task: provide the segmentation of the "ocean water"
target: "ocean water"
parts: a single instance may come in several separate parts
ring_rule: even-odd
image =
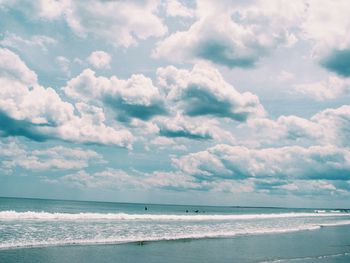
[[[241,236],[294,232],[319,229],[323,227],[350,225],[350,213],[345,210],[330,210],[275,208],[259,208],[169,205],[141,204],[93,202],[8,198],[0,198],[0,249],[5,250],[17,248],[61,246],[70,245],[119,244],[148,241],[225,238]]]

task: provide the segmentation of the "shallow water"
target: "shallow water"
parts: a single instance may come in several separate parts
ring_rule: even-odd
[[[236,262],[243,263],[256,262],[301,262],[312,263],[316,262],[327,263],[333,262],[346,263],[350,262],[350,226],[339,226],[322,228],[315,231],[303,231],[284,233],[239,236],[227,238],[193,239],[184,240],[126,243],[128,244],[58,246],[34,248],[24,248],[0,250],[0,262],[13,263],[17,262],[36,263],[84,263],[96,262],[103,263],[116,262],[131,263],[139,262],[150,263],[159,263],[163,262],[172,263],[178,262],[187,263],[206,263],[213,262],[217,263]]]

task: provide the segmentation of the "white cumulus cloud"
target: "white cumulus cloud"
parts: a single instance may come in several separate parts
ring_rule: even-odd
[[[142,40],[151,37],[161,37],[167,32],[167,28],[161,19],[156,14],[161,3],[157,0],[107,1],[89,0],[83,1],[61,0],[47,0],[31,1],[27,0],[23,1],[16,0],[14,1],[3,1],[2,5],[20,10],[30,18],[37,17],[40,19],[54,20],[61,19],[65,21],[71,30],[79,36],[84,37],[90,35],[103,39],[116,46],[126,47],[137,44],[138,40]]]
[[[193,17],[194,15],[194,10],[184,5],[184,4],[177,0],[167,0],[165,3],[166,14],[169,16],[177,17]]]
[[[68,102],[63,101],[57,92],[52,88],[45,88],[37,83],[37,77],[35,73],[29,69],[19,57],[8,49],[0,49],[0,55],[2,59],[0,61],[0,84],[2,88],[0,90],[0,135],[5,136],[21,136],[40,141],[54,138],[85,143],[93,143],[112,144],[124,147],[129,147],[133,137],[129,131],[110,127],[105,124],[103,118],[99,118],[100,122],[92,122],[93,118],[83,118],[84,112],[81,107],[76,109],[79,115],[76,114],[74,105]],[[88,111],[88,115],[104,114],[96,108],[92,108]]]
[[[297,146],[289,146],[277,148],[250,149],[242,146],[233,146],[221,144],[196,153],[192,153],[173,160],[175,165],[183,172],[194,176],[210,178],[219,178],[240,179],[252,177],[257,178],[296,179],[294,178],[305,179],[350,180],[350,153],[348,150],[329,145],[323,146],[313,146],[308,148]]]
[[[296,41],[296,37],[289,28],[303,15],[303,10],[304,6],[302,2],[278,1],[271,3],[271,1],[256,1],[255,5],[243,4],[237,3],[233,1],[209,1],[198,1],[198,7],[196,13],[197,17],[197,21],[191,25],[188,30],[175,32],[165,39],[160,41],[154,51],[154,56],[164,58],[181,63],[185,61],[207,60],[230,68],[239,67],[253,67],[259,59],[267,55],[273,50],[281,46],[286,46],[291,45]]]
[[[87,59],[88,61],[94,68],[99,69],[108,68],[110,67],[111,57],[107,52],[101,51],[95,51],[91,53]]]
[[[167,99],[177,102],[179,107],[187,116],[201,116],[205,115],[230,118],[239,121],[244,121],[253,116],[262,116],[266,114],[262,105],[261,105],[257,96],[249,92],[240,93],[231,85],[225,81],[219,71],[209,65],[203,64],[197,64],[190,70],[184,70],[171,66],[157,69],[158,81],[163,90]]]

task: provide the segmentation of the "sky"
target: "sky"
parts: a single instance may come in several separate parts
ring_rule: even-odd
[[[350,1],[344,0],[196,0],[185,1],[175,0],[77,0],[0,0],[0,196],[6,196],[153,203],[271,206],[308,207],[349,207],[350,195],[350,6]]]

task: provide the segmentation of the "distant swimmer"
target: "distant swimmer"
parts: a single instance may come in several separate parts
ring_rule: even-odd
[[[198,213],[199,213],[199,210],[196,210],[193,212]]]
[[[187,213],[190,211],[186,210],[186,214]]]
[[[148,209],[146,205],[144,209],[145,209],[146,212]]]

